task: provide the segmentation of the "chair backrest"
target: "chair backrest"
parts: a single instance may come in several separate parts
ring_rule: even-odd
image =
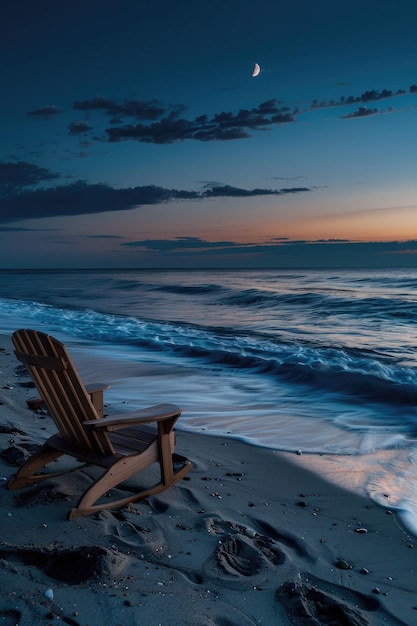
[[[64,345],[53,337],[39,331],[24,329],[13,332],[12,338],[17,359],[24,363],[61,435],[67,442],[78,448],[100,454],[114,454],[114,449],[106,432],[95,432],[85,429],[81,422],[94,419],[100,419]]]

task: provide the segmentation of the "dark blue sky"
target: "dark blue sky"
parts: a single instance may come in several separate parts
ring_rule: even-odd
[[[293,4],[275,1],[215,0],[210,3],[166,0],[148,4],[134,0],[69,2],[17,0],[2,9],[0,39],[2,74],[0,173],[0,267],[263,267],[267,266],[416,265],[417,237],[417,119],[417,3],[413,0],[354,0],[343,5],[332,0],[300,0]],[[251,76],[256,61],[263,68],[257,77]]]

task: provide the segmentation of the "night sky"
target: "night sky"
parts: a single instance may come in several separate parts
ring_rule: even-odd
[[[0,268],[260,268],[264,267],[417,266],[417,0],[351,0],[345,3],[328,0],[300,0],[296,2],[231,0],[192,1],[90,0],[8,0],[1,5],[0,35],[1,90],[0,109]],[[258,77],[252,75],[256,62],[262,67]]]

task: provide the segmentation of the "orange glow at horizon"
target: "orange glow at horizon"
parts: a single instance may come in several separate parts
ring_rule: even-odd
[[[259,218],[255,216],[240,222],[238,229],[235,223],[204,229],[206,237],[211,240],[217,240],[220,232],[222,241],[227,239],[242,243],[251,241],[257,243],[278,238],[289,240],[345,240],[363,242],[404,241],[417,239],[417,205],[410,205],[358,211],[344,211],[340,213],[325,214],[314,210],[310,216],[304,209],[302,216],[295,210],[292,215],[271,216]]]

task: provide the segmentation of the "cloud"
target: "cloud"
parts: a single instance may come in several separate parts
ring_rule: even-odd
[[[220,249],[233,247],[242,245],[229,241],[225,241],[209,242],[198,237],[178,237],[172,240],[151,240],[149,239],[122,243],[121,246],[128,247],[134,247],[143,248],[149,251],[154,252],[196,251],[204,249]]]
[[[166,104],[157,99],[126,99],[119,101],[100,95],[87,99],[73,102],[73,109],[87,113],[97,112],[107,117],[107,126],[104,130],[104,135],[94,137],[93,140],[114,143],[125,141],[133,141],[163,145],[190,140],[203,142],[218,141],[229,141],[250,138],[253,132],[269,131],[273,126],[295,122],[298,115],[319,109],[338,106],[361,105],[356,112],[344,115],[343,120],[374,115],[380,113],[376,108],[366,108],[370,103],[406,94],[417,94],[417,85],[412,85],[407,89],[390,90],[385,88],[381,90],[370,89],[357,96],[343,96],[338,100],[313,100],[306,110],[292,109],[283,105],[283,101],[272,98],[250,109],[241,109],[237,112],[223,111],[212,115],[202,114],[192,119],[185,117],[186,106],[182,104]],[[68,127],[69,135],[81,135],[92,131],[92,125],[86,119],[72,122]],[[27,113],[31,116],[46,119],[60,112],[54,104],[45,106]]]
[[[262,189],[256,188],[252,190],[248,190],[234,187],[227,185],[223,185],[221,186],[214,186],[202,192],[204,197],[245,197],[269,195],[280,195],[290,193],[297,193],[306,191],[310,191],[310,188],[305,187],[285,188],[278,190]]]
[[[94,239],[124,239],[125,237],[117,235],[88,235],[85,237],[89,238]]]
[[[381,112],[378,108],[368,109],[367,107],[361,106],[363,107],[359,107],[356,111],[342,116],[341,119],[351,119],[364,117],[368,117],[374,115],[380,114]]]
[[[20,227],[14,227],[0,226],[0,232],[37,232],[37,229],[28,228]]]
[[[326,108],[338,106],[343,106],[361,103],[366,104],[372,102],[379,101],[384,99],[391,98],[407,94],[417,93],[417,85],[411,85],[408,90],[404,89],[399,89],[395,92],[388,89],[384,89],[380,91],[373,89],[368,90],[357,96],[343,96],[338,100],[325,100],[320,102],[316,99],[313,100],[308,110],[313,110],[322,108]]]
[[[417,241],[360,242],[341,239],[293,240],[276,238],[272,240],[255,244],[250,242],[242,243],[230,241],[208,241],[195,237],[177,237],[173,239],[149,239],[120,243],[123,248],[136,248],[141,256],[148,251],[154,258],[158,256],[171,266],[179,267],[193,262],[196,266],[213,267],[321,267],[329,266],[346,267],[377,267],[392,266],[392,255],[396,255],[401,266],[415,262],[413,258],[417,253]]]
[[[92,130],[92,128],[89,122],[85,120],[81,120],[81,121],[72,122],[68,127],[69,133],[70,134],[74,135],[78,135]]]
[[[168,117],[160,121],[147,125],[142,124],[130,125],[106,129],[109,142],[118,142],[124,140],[135,140],[143,143],[168,144],[193,138],[193,134],[204,129],[204,125],[191,122],[184,119],[176,119]]]
[[[314,99],[306,109],[291,109],[275,98],[269,99],[250,109],[241,109],[237,112],[223,111],[212,115],[202,114],[192,119],[185,117],[186,106],[182,104],[166,104],[156,98],[148,99],[141,98],[118,101],[98,94],[92,98],[73,102],[73,109],[89,114],[95,111],[107,117],[105,132],[91,138],[92,141],[115,143],[125,141],[133,141],[163,145],[191,140],[203,142],[220,141],[230,141],[250,138],[253,132],[265,132],[277,125],[295,123],[298,115],[324,108],[357,105],[361,105],[356,111],[343,115],[341,119],[350,119],[367,117],[388,111],[380,111],[376,108],[366,108],[371,103],[403,95],[417,93],[417,85],[413,84],[407,89],[399,89],[395,91],[385,88],[381,90],[369,89],[356,96],[343,96],[338,99],[321,100]],[[72,122],[68,127],[69,135],[80,136],[92,131],[91,122],[85,119]],[[49,119],[60,112],[55,105],[45,105],[26,114],[31,117],[41,119]]]
[[[74,102],[73,108],[77,110],[90,111],[101,111],[114,118],[113,123],[118,123],[115,121],[125,117],[132,117],[138,120],[157,120],[167,112],[167,108],[157,99],[146,100],[142,99],[127,99],[120,103],[103,96],[98,95],[89,100],[79,101]],[[179,111],[183,107],[179,105],[174,109]]]
[[[273,98],[252,109],[242,109],[236,114],[229,112],[221,112],[210,118],[206,115],[201,115],[192,120],[188,120],[184,118],[178,118],[178,109],[161,119],[150,124],[132,124],[106,129],[109,142],[118,142],[124,140],[134,140],[146,143],[167,144],[191,139],[199,141],[221,141],[246,138],[250,137],[249,130],[266,130],[274,125],[295,122],[294,114],[286,107],[279,107],[280,103]]]
[[[302,180],[306,178],[303,176],[291,176],[281,177],[275,176],[273,177],[269,177],[273,180],[292,180],[290,181],[298,180]]]
[[[191,120],[181,115],[187,108],[183,105],[165,105],[157,99],[147,100],[125,100],[121,103],[102,96],[96,96],[92,99],[77,102],[73,105],[75,109],[87,111],[99,111],[109,116],[108,124],[112,125],[104,130],[110,143],[132,140],[144,143],[169,144],[190,140],[205,142],[214,141],[225,141],[249,138],[253,131],[266,131],[277,125],[295,122],[298,114],[322,108],[362,104],[356,112],[343,116],[344,119],[370,116],[380,113],[378,109],[365,106],[370,103],[409,93],[417,93],[417,85],[411,85],[408,90],[402,89],[394,91],[387,89],[378,90],[370,89],[357,96],[343,96],[338,100],[313,101],[306,110],[292,109],[282,105],[282,101],[272,98],[250,109],[241,109],[236,113],[225,111],[210,116],[203,114]],[[124,123],[124,118],[133,118],[136,122]]]
[[[79,101],[73,104],[74,109],[88,111],[100,111],[110,116],[109,123],[119,127],[106,129],[109,142],[116,142],[124,140],[134,140],[146,143],[166,144],[191,139],[202,141],[241,139],[249,137],[248,130],[267,130],[270,126],[296,121],[289,108],[278,106],[282,103],[274,99],[269,100],[252,109],[242,109],[236,114],[229,112],[223,112],[216,114],[211,118],[204,114],[199,116],[192,121],[179,116],[187,109],[184,105],[180,104],[166,106],[157,99],[147,100],[140,99],[132,100],[126,100],[120,103],[102,96],[97,96],[89,100]],[[139,123],[121,125],[125,117],[135,118]]]
[[[292,240],[286,237],[276,237],[263,243],[257,244],[251,242],[239,243],[231,241],[211,241],[204,240],[198,237],[190,237],[180,236],[173,239],[150,239],[125,242],[120,245],[124,247],[139,248],[153,252],[172,253],[176,254],[185,252],[191,254],[218,251],[233,253],[243,251],[254,254],[276,252],[278,248],[283,252],[283,248],[287,246],[299,249],[300,247],[317,244],[330,244],[347,243],[352,244],[353,242],[344,239],[314,240]]]
[[[60,113],[59,109],[54,105],[46,105],[38,109],[28,112],[27,115],[30,116],[45,119],[49,119],[56,115]]]
[[[34,164],[22,161],[16,162],[0,162],[0,198],[11,194],[15,194],[20,192],[27,187],[31,187],[43,182],[60,178],[60,175],[45,168],[42,168]]]
[[[89,184],[84,181],[79,181],[66,185],[50,188],[31,189],[27,191],[22,188],[26,185],[32,185],[58,176],[48,170],[25,164],[19,180],[16,174],[15,186],[11,187],[8,176],[8,163],[3,171],[0,163],[0,181],[2,176],[9,186],[0,197],[0,222],[7,223],[31,218],[33,219],[46,217],[91,214],[132,209],[142,205],[153,205],[171,201],[196,200],[207,198],[232,197],[250,197],[268,195],[281,195],[309,191],[309,188],[262,189],[249,190],[225,185],[210,187],[206,186],[201,190],[192,190],[170,189],[151,185],[131,188],[116,189],[104,184]]]

